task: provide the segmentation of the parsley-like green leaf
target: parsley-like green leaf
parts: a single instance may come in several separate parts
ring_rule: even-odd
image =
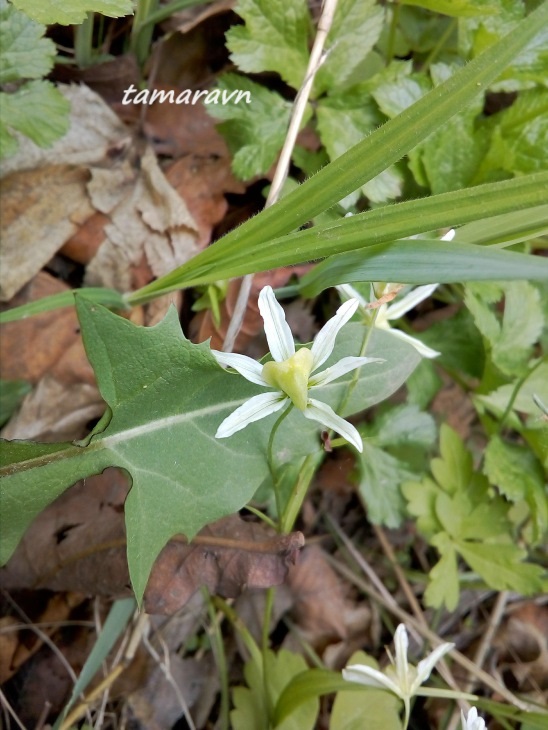
[[[539,291],[532,285],[524,281],[506,283],[502,288],[505,294],[505,303],[502,321],[498,319],[494,306],[488,303],[493,301],[490,289],[486,289],[487,302],[482,295],[482,284],[466,285],[465,301],[479,329],[486,339],[491,352],[492,361],[503,373],[510,376],[524,374],[527,369],[527,364],[532,352],[532,347],[537,341],[543,329],[544,320]]]
[[[0,156],[5,157],[17,151],[18,143],[12,133],[15,130],[27,136],[40,147],[47,147],[68,131],[70,105],[67,99],[49,81],[37,80],[28,83],[12,94],[0,92]]]
[[[289,120],[291,105],[278,94],[237,74],[224,74],[218,80],[218,88],[229,94],[235,90],[248,91],[251,97],[251,103],[229,103],[222,105],[208,105],[208,110],[211,115],[224,121],[217,126],[225,138],[233,157],[233,171],[239,178],[246,179],[267,172],[275,160],[283,144]]]
[[[53,41],[43,37],[46,30],[45,26],[35,22],[12,6],[7,4],[6,0],[0,0],[0,84],[26,79],[37,79],[47,74],[53,66],[56,50]]]
[[[487,179],[487,175],[497,171],[500,176],[502,170],[513,175],[517,173],[522,174],[544,170],[548,168],[548,89],[534,89],[521,92],[515,102],[509,107],[489,118],[485,126],[490,138],[490,145],[480,170],[482,179]]]
[[[498,435],[491,439],[485,452],[484,471],[492,485],[498,488],[500,492],[513,502],[526,501],[529,507],[534,526],[534,537],[537,541],[541,540],[548,527],[548,504],[546,498],[546,487],[542,467],[531,451],[525,447],[503,441]]]
[[[243,71],[250,73],[259,73],[265,71],[275,71],[291,86],[298,90],[304,78],[309,59],[308,40],[311,28],[310,18],[306,0],[239,0],[235,10],[245,21],[245,25],[231,28],[226,35],[228,48],[231,52],[231,60]]]
[[[65,25],[82,23],[85,19],[88,12],[97,12],[110,17],[119,17],[133,13],[133,6],[131,0],[65,0],[61,3],[57,0],[12,0],[14,5],[33,19],[41,23],[48,24],[58,23]]]
[[[315,79],[314,94],[319,95],[323,92],[342,88],[355,70],[364,60],[378,40],[383,27],[384,11],[374,0],[339,0],[332,26],[328,36],[326,46],[327,56],[325,61],[319,69]]]
[[[430,540],[440,553],[441,557],[429,574],[429,582],[424,595],[425,601],[427,605],[437,608],[445,605],[449,611],[453,611],[457,606],[459,597],[459,579],[456,550],[446,533],[440,533]]]

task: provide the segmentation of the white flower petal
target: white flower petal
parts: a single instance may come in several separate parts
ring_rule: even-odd
[[[413,308],[418,304],[430,296],[439,285],[437,283],[417,287],[409,292],[409,293],[400,300],[389,305],[386,314],[386,319],[391,320],[398,319]]]
[[[416,668],[417,672],[412,688],[413,695],[417,688],[428,679],[436,663],[447,653],[453,649],[455,645],[452,643],[443,643],[437,647],[424,659],[420,661]]]
[[[269,392],[257,395],[248,400],[227,417],[219,426],[215,435],[216,438],[224,438],[228,437],[252,423],[280,410],[289,400],[287,396],[279,392]]]
[[[350,357],[343,358],[336,364],[315,375],[312,375],[309,379],[309,388],[325,385],[353,370],[370,363],[382,363],[386,361],[380,358],[360,357]]]
[[[406,628],[404,624],[399,624],[396,630],[394,637],[395,651],[396,655],[395,660],[395,669],[401,689],[408,688],[410,671],[407,656],[409,642]]]
[[[366,665],[361,665],[350,665],[342,670],[342,675],[345,680],[359,683],[368,686],[387,690],[401,697],[400,687],[383,673]]]
[[[333,350],[338,332],[351,318],[358,307],[359,303],[357,299],[350,299],[339,307],[335,315],[327,322],[316,336],[312,345],[311,350],[313,357],[313,366],[312,371],[314,371],[327,360]]]
[[[440,240],[445,241],[451,241],[455,238],[456,233],[455,229],[450,229],[447,233],[442,236]]]
[[[342,284],[335,287],[344,300],[357,299],[360,307],[366,308],[368,303],[366,300],[355,288],[348,284]]]
[[[415,338],[408,334],[394,328],[389,328],[388,330],[390,334],[406,342],[414,347],[419,353],[423,357],[431,359],[440,355],[441,353],[430,348],[420,341],[419,339]]]
[[[261,290],[258,300],[259,310],[264,321],[264,328],[270,351],[274,360],[280,362],[287,359],[295,354],[295,347],[293,337],[290,329],[285,319],[285,314],[283,309],[276,299],[273,291],[270,286],[266,286]]]
[[[247,356],[239,354],[223,352],[211,349],[211,352],[219,364],[223,366],[228,366],[233,368],[249,381],[256,384],[268,387],[270,386],[262,376],[262,372],[263,366],[258,362]]]
[[[486,730],[486,726],[485,722],[482,718],[478,716],[477,710],[475,707],[471,707],[468,713],[467,717],[465,717],[463,712],[461,711],[462,730]]]
[[[310,420],[313,420],[328,428],[332,429],[343,437],[350,443],[361,453],[363,450],[363,445],[361,437],[355,427],[337,415],[330,406],[314,399],[309,399],[307,407],[303,412],[303,415]]]

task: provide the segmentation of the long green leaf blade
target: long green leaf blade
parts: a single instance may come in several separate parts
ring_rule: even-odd
[[[177,289],[180,285],[189,286],[212,282],[216,280],[324,258],[331,255],[362,249],[367,246],[388,242],[425,231],[472,222],[508,213],[542,206],[548,199],[548,172],[524,176],[512,180],[488,184],[396,204],[368,211],[350,218],[344,218],[328,225],[295,232],[273,240],[266,241],[257,248],[217,248],[218,243],[195,258],[190,264],[197,261],[210,250],[209,260],[202,265],[180,272],[179,282],[166,290]],[[158,291],[152,294],[142,289],[127,298],[133,303],[138,303],[158,295]],[[163,278],[154,283],[158,285],[167,280]]]
[[[390,243],[380,244],[327,259],[302,278],[299,289],[304,296],[313,297],[326,288],[340,284],[364,281],[390,281],[413,284],[442,283],[453,283],[473,281],[526,279],[531,280],[548,280],[548,261],[537,257],[469,244],[450,243],[433,240],[400,240]]]
[[[537,34],[548,21],[548,3],[543,3],[509,34],[403,112],[367,137],[336,160],[325,167],[294,191],[235,230],[193,259],[164,277],[145,287],[132,300],[143,301],[144,297],[175,288],[195,279],[198,271],[204,276],[204,268],[211,265],[221,254],[225,256],[236,249],[252,258],[262,246],[261,242],[278,237],[302,225],[319,213],[329,208],[399,159],[471,101],[477,93],[496,79],[504,68]]]

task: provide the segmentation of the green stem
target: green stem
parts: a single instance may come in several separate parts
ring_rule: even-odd
[[[220,730],[229,730],[230,726],[230,699],[229,688],[228,667],[222,634],[211,597],[207,588],[202,586],[202,593],[205,598],[211,626],[210,637],[213,653],[215,658],[221,687],[221,693],[219,717],[220,723]]]
[[[364,328],[365,332],[360,350],[358,354],[359,358],[365,356],[374,328],[379,309],[375,309],[369,322],[367,327]],[[361,368],[357,368],[353,374],[352,379],[338,408],[338,412],[342,413],[348,402],[351,395],[359,380],[359,375]]]
[[[271,431],[267,447],[267,461],[272,479],[275,496],[278,519],[279,520],[282,513],[281,496],[278,486],[275,467],[273,449],[274,439],[279,427],[283,421],[291,411],[293,407],[293,403],[291,401],[289,404],[278,418],[275,423]]]
[[[141,24],[141,28],[161,22],[180,10],[186,9],[198,5],[205,4],[211,0],[175,0],[175,1],[158,9],[150,14]]]
[[[426,72],[437,57],[456,27],[457,19],[453,18],[448,24],[445,30],[433,48],[422,66],[422,71]]]
[[[93,64],[93,39],[94,13],[90,11],[82,23],[75,27],[75,37],[74,41],[75,57],[75,61],[80,68],[85,68]]]
[[[154,25],[148,22],[157,9],[159,0],[138,0],[131,33],[131,38],[130,47],[141,67],[144,63],[148,56],[153,35]]]
[[[402,730],[407,730],[410,716],[410,703],[409,698],[403,699],[404,703],[405,709],[404,721],[403,725]]]
[[[398,0],[397,0],[393,7],[388,40],[387,44],[386,65],[388,66],[392,60],[394,55],[395,39],[397,28],[399,21],[400,11],[401,7]]]
[[[499,422],[497,430],[497,434],[501,433],[506,421],[510,414],[514,403],[522,387],[526,381],[544,360],[540,359],[527,373],[525,373],[522,377],[518,379],[513,390],[509,400]]]
[[[280,519],[280,531],[284,534],[288,534],[292,530],[298,515],[319,461],[323,455],[309,454],[305,459],[299,473],[298,478],[294,486]]]
[[[256,508],[251,505],[247,504],[245,508],[250,512],[256,516],[277,531],[278,527],[274,521],[260,510]]]
[[[265,591],[265,602],[262,632],[262,657],[263,679],[263,690],[265,706],[269,720],[272,718],[273,710],[269,688],[268,657],[270,627],[275,594],[275,588],[271,587]]]

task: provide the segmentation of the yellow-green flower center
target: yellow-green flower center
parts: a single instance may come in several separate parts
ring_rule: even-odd
[[[281,362],[268,362],[263,366],[262,375],[269,385],[279,389],[287,394],[296,407],[303,411],[307,408],[308,396],[308,382],[313,363],[313,357],[311,351],[306,348],[301,348],[296,353],[286,360]]]

